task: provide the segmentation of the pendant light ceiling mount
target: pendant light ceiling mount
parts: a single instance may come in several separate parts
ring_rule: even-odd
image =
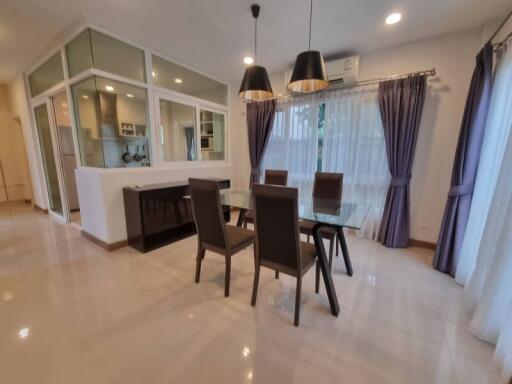
[[[324,61],[321,52],[313,50],[311,50],[311,38],[312,22],[313,0],[310,0],[309,36],[308,50],[301,53],[297,56],[290,81],[288,85],[289,90],[296,93],[310,93],[319,91],[328,87],[329,83],[328,83]]]
[[[255,20],[254,53],[254,64],[246,68],[238,96],[247,101],[259,101],[269,99],[273,97],[273,93],[267,71],[263,66],[257,65],[257,22],[260,12],[260,5],[255,4],[251,5],[251,14]]]

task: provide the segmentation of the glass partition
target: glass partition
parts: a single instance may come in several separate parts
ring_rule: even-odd
[[[152,71],[153,81],[155,85],[202,99],[214,102],[223,105],[227,105],[227,87],[226,85],[193,71],[179,65],[163,59],[154,55],[152,57]]]
[[[130,79],[146,83],[145,62],[144,51],[100,32],[91,29],[87,29],[79,35],[66,46],[66,52],[70,78],[90,68],[94,68]]]
[[[35,97],[53,86],[64,80],[62,60],[60,51],[53,56],[30,74],[28,78],[32,97]]]
[[[201,109],[200,112],[200,118],[201,150],[202,160],[224,160],[225,156],[225,116],[224,114]]]
[[[197,160],[196,138],[196,109],[195,107],[163,99],[159,100],[160,113],[161,135],[161,142],[164,161],[193,161]]]
[[[149,139],[150,135],[147,110],[147,91],[142,88],[100,77],[94,76],[76,84],[72,88],[72,92],[79,143],[81,162],[84,166],[108,168],[150,166],[150,161]]]
[[[59,215],[63,215],[63,209],[57,171],[57,166],[55,161],[54,150],[51,134],[51,129],[47,105],[43,104],[34,108],[34,113],[43,163],[49,200],[50,210],[59,214]]]

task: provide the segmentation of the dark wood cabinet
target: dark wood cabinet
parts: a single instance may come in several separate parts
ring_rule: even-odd
[[[196,233],[190,200],[182,198],[189,194],[188,181],[128,187],[123,188],[123,192],[128,242],[133,247],[143,252],[147,252]],[[230,179],[216,179],[219,183],[219,188],[225,189],[230,187]],[[230,207],[224,207],[224,214],[226,221],[230,221]]]

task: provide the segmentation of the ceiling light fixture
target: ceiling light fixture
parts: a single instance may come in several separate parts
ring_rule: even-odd
[[[301,53],[297,56],[290,81],[288,85],[288,89],[293,92],[300,93],[307,93],[316,92],[321,90],[327,88],[329,84],[327,78],[325,66],[321,52],[311,50],[311,28],[312,22],[313,0],[311,0],[310,5],[309,34],[309,39],[308,50]]]
[[[25,327],[19,330],[18,334],[21,339],[23,339],[29,336],[30,330],[30,329]]]
[[[106,85],[105,88],[107,91],[112,92],[114,91],[114,87],[110,85]]]
[[[82,94],[82,98],[85,99],[89,99],[89,96],[84,94],[83,96]]]
[[[128,93],[125,95],[129,98],[133,98],[135,96],[133,94],[129,93]]]
[[[255,64],[246,68],[239,91],[239,97],[248,101],[259,101],[269,99],[273,97],[273,93],[267,71],[263,66],[257,65],[257,21],[260,11],[260,6],[254,3],[251,7],[252,16],[255,20],[254,60]]]
[[[178,84],[182,84],[183,82],[184,81],[180,78],[176,78],[175,77],[174,82]]]
[[[249,56],[245,56],[243,59],[244,64],[247,65],[251,65],[255,62],[254,61],[253,57]]]
[[[385,21],[386,24],[390,25],[398,23],[401,19],[402,17],[401,13],[393,13],[389,15],[388,15]]]
[[[152,77],[156,77],[156,75],[155,71],[152,71]]]

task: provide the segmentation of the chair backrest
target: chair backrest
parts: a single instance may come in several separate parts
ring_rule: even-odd
[[[272,185],[254,184],[252,189],[255,217],[255,254],[262,264],[269,266],[269,264],[281,266],[296,271],[300,270],[301,262],[299,225],[298,212],[298,189],[288,187]]]
[[[199,241],[218,248],[225,249],[226,245],[226,239],[224,219],[222,209],[220,202],[219,187],[218,182],[211,180],[189,178],[190,193],[192,204],[193,213],[197,230]]]
[[[272,170],[267,169],[265,172],[264,183],[267,184],[285,186],[287,185],[288,171],[286,170]]]
[[[315,172],[315,177],[313,191],[313,197],[316,198],[335,199],[341,201],[342,196],[343,174],[339,173]]]

